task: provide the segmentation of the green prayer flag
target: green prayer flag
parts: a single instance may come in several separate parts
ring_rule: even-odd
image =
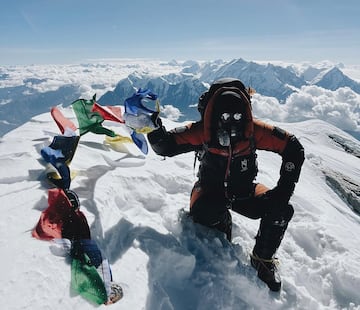
[[[104,134],[108,136],[114,137],[117,135],[113,131],[102,126],[104,119],[98,112],[91,112],[95,101],[93,98],[92,100],[78,99],[72,103],[72,105],[78,121],[80,134],[81,135],[85,134],[90,131],[96,134]]]
[[[86,299],[99,305],[107,302],[108,298],[104,283],[95,267],[91,263],[89,257],[84,253],[80,254],[72,259],[71,270],[71,287],[82,296]]]

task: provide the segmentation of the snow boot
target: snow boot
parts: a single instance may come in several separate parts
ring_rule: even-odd
[[[280,290],[281,288],[281,278],[277,268],[278,260],[273,258],[269,259],[263,259],[259,257],[253,252],[254,253],[250,254],[251,266],[255,268],[256,269],[258,273],[257,274],[258,278],[260,279],[267,284],[270,290],[276,292]]]
[[[273,256],[280,245],[289,222],[292,217],[294,212],[293,208],[290,204],[285,207],[283,207],[279,210],[274,210],[266,214],[261,220],[259,230],[256,237],[256,243],[254,247],[253,252],[250,256],[251,260],[251,265],[257,270],[259,278],[268,285],[271,291],[279,291],[281,287],[281,278],[277,268],[277,261]]]

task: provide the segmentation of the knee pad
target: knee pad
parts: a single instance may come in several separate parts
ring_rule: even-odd
[[[288,204],[288,205],[277,208],[271,208],[271,210],[270,211],[266,213],[265,217],[262,219],[266,222],[280,223],[284,226],[288,224],[292,218],[294,213],[294,209],[291,204]]]

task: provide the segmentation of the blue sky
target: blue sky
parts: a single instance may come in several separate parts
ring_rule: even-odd
[[[0,14],[0,65],[59,63],[76,63],[99,58],[153,58],[165,60],[178,59],[206,60],[242,58],[257,61],[288,61],[292,62],[329,60],[349,64],[360,64],[360,1],[356,0],[333,1],[327,0],[223,0],[151,0],[132,0],[128,1],[114,0],[15,0],[2,2]]]

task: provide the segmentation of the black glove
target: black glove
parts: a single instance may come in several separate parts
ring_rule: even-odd
[[[279,184],[272,189],[268,191],[263,195],[263,199],[269,202],[269,204],[281,206],[285,206],[288,205],[290,198],[292,195],[295,187],[295,183],[277,183]]]
[[[160,112],[155,112],[151,115],[151,119],[156,127],[157,128],[147,134],[149,143],[150,143],[153,149],[157,154],[162,155],[163,151],[167,148],[167,143],[166,141],[168,140],[169,136],[165,128],[162,124],[161,118],[158,116]]]
[[[159,112],[154,112],[153,114],[152,112],[151,119],[156,129],[157,128],[161,128],[162,126],[162,121],[160,117],[159,116]]]

